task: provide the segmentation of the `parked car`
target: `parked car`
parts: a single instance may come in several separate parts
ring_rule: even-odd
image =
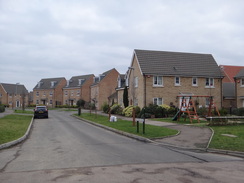
[[[34,118],[36,118],[43,117],[48,118],[48,110],[46,106],[36,106],[34,110]]]

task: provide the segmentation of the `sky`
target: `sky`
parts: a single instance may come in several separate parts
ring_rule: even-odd
[[[69,80],[72,76],[91,74],[99,75],[115,67],[120,74],[125,74],[130,65],[134,49],[212,54],[218,65],[231,65],[244,66],[244,0],[142,0],[0,0],[0,83],[23,84],[31,92],[39,80],[46,78],[64,77]]]

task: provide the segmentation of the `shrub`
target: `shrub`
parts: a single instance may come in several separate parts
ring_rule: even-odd
[[[203,117],[207,116],[208,112],[208,109],[204,107],[197,109],[197,112],[199,116]]]
[[[121,106],[118,104],[114,104],[111,108],[111,114],[117,114],[121,115],[123,110]]]
[[[226,116],[228,113],[227,109],[223,108],[219,110],[220,115],[222,116]]]
[[[127,117],[132,117],[133,107],[135,108],[135,113],[136,117],[138,117],[140,113],[140,107],[136,106],[133,106],[131,105],[127,107],[122,111],[122,115],[125,115]]]
[[[152,104],[148,105],[150,106],[145,107],[141,110],[140,117],[143,118],[144,118],[144,114],[145,114],[145,118],[152,117],[161,118],[166,116],[166,111],[168,111],[164,108],[160,106]],[[163,107],[167,107],[166,105]]]
[[[104,113],[108,113],[109,111],[109,106],[105,101],[103,105],[102,104],[102,109]]]
[[[0,105],[0,112],[5,112],[5,106],[4,105]]]
[[[167,111],[167,115],[170,117],[176,116],[174,115],[176,114],[178,109],[174,107],[170,107]]]

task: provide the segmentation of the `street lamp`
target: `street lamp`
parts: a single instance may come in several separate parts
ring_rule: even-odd
[[[135,88],[134,81],[134,67],[128,67],[129,70],[132,70],[132,79],[133,77],[132,82],[132,89],[131,87],[132,93],[132,105],[134,106],[135,90],[134,86]]]
[[[17,108],[17,100],[16,102],[17,98],[17,85],[21,84],[20,83],[16,83],[15,94],[16,99],[15,97],[15,104]]]

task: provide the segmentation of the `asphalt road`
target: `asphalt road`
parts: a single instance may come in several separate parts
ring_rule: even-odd
[[[28,139],[23,143],[11,148],[0,151],[0,182],[82,182],[142,182],[146,180],[152,180],[155,182],[162,180],[168,180],[167,175],[171,177],[171,171],[165,167],[173,167],[177,164],[177,167],[181,167],[177,171],[173,168],[172,171],[176,171],[182,178],[185,173],[186,176],[191,177],[200,182],[200,180],[207,181],[204,176],[196,172],[197,177],[189,176],[194,171],[186,168],[188,165],[199,167],[206,165],[213,166],[220,164],[225,167],[218,169],[224,173],[228,168],[233,169],[227,165],[234,166],[236,171],[244,172],[243,160],[239,158],[228,156],[205,153],[196,153],[188,151],[181,151],[160,146],[155,143],[145,143],[128,138],[86,123],[70,116],[70,112],[49,111],[49,119],[35,119],[32,131]],[[160,167],[169,170],[169,174],[162,176],[163,172],[158,170]],[[242,174],[237,173],[235,183],[239,180],[244,181]],[[152,173],[145,177],[147,171],[151,171],[157,174],[158,179],[154,180],[156,178]],[[175,181],[184,182],[184,179],[180,180],[175,173]],[[218,180],[216,176],[212,180]],[[228,178],[232,177],[229,174]]]

